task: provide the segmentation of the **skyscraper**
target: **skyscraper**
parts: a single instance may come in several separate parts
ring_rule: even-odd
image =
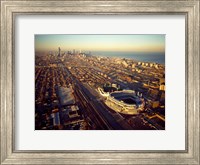
[[[58,47],[58,55],[60,58],[61,54],[61,49],[62,48]]]

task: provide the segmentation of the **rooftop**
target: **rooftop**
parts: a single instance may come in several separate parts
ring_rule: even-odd
[[[69,88],[65,87],[59,87],[58,91],[59,95],[60,103],[62,106],[68,105],[75,104],[75,99],[73,94],[73,90],[70,86]]]

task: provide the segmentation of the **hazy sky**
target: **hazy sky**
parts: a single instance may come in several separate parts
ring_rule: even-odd
[[[125,35],[62,35],[57,35],[51,34],[49,35],[35,35],[35,45],[36,51],[51,51],[58,50],[58,47],[60,47],[62,51],[66,51],[76,49],[74,50],[91,51],[115,51],[136,52],[164,52],[165,50],[165,35],[129,35],[131,34]]]

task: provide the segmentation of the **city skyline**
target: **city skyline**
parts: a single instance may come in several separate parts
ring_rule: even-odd
[[[35,130],[165,130],[165,35],[116,35],[79,35],[75,34],[71,35],[48,35],[35,35]]]
[[[82,35],[76,34],[37,34],[39,35],[35,35],[35,50],[38,51],[54,51],[58,50],[58,47],[61,47],[63,51],[71,50],[76,49],[76,50],[89,51],[112,51],[127,52],[154,53],[164,53],[165,51],[165,35],[159,34],[155,34],[137,35],[133,34],[123,35],[119,34],[111,35],[102,35],[86,34]]]

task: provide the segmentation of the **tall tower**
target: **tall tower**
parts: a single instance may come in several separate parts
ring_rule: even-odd
[[[58,56],[61,56],[61,49],[62,48],[58,47]]]

